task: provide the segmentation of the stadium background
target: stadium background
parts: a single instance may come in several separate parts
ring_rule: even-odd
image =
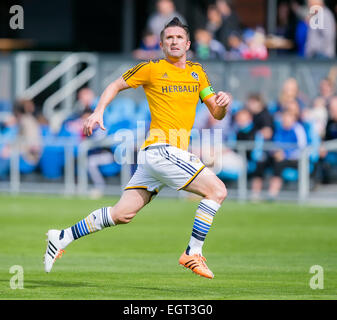
[[[1,24],[0,32],[2,49],[1,62],[1,104],[2,138],[12,140],[16,138],[15,125],[8,129],[8,115],[15,112],[15,103],[24,97],[34,103],[33,115],[39,122],[41,129],[39,145],[31,146],[38,149],[33,161],[27,161],[20,150],[17,160],[14,152],[4,150],[6,143],[2,142],[1,173],[1,189],[14,192],[39,189],[39,183],[46,182],[46,191],[86,194],[93,188],[93,194],[119,193],[118,183],[125,183],[135,167],[122,168],[116,164],[112,164],[105,146],[98,150],[89,145],[89,154],[94,153],[89,165],[89,177],[83,173],[87,170],[85,157],[77,153],[77,146],[83,138],[75,127],[80,118],[79,111],[86,102],[93,109],[98,97],[107,84],[141,59],[161,57],[158,51],[139,51],[144,47],[145,35],[149,21],[156,11],[156,1],[114,1],[113,6],[104,0],[86,7],[78,1],[62,1],[56,3],[36,1],[16,2],[24,7],[24,28],[14,30],[9,27],[10,14],[9,9],[14,1],[1,2]],[[295,78],[299,89],[296,97],[301,109],[301,120],[305,125],[309,148],[298,157],[298,168],[287,168],[282,174],[285,183],[279,198],[331,202],[334,198],[336,175],[335,143],[330,141],[331,152],[323,159],[320,152],[321,144],[325,138],[322,132],[315,133],[312,127],[328,124],[312,122],[314,112],[304,115],[309,110],[314,110],[315,98],[322,96],[321,82],[326,78],[331,78],[331,97],[336,88],[335,59],[315,59],[303,56],[303,43],[297,39],[297,28],[303,17],[296,14],[289,1],[232,1],[232,12],[236,19],[226,25],[227,39],[214,32],[212,41],[218,40],[217,45],[209,44],[211,49],[205,57],[201,35],[197,33],[201,29],[211,30],[211,13],[212,1],[186,1],[177,1],[175,9],[191,27],[192,48],[190,57],[203,63],[216,90],[225,89],[233,94],[234,102],[226,121],[209,125],[210,128],[223,128],[225,142],[237,146],[239,131],[236,126],[235,112],[246,105],[250,94],[260,94],[268,110],[276,120],[283,88],[288,78]],[[120,100],[116,100],[114,111],[109,112],[109,137],[120,128],[134,128],[136,120],[149,120],[144,94],[140,89],[133,92],[123,93]],[[233,191],[232,198],[249,199],[252,176],[259,159],[253,159],[251,153],[236,149],[232,156],[246,163],[236,168],[226,164],[219,175]],[[262,44],[255,54],[249,52],[237,58],[229,44],[228,36],[231,32],[239,35],[246,42],[255,37]],[[73,144],[74,152],[67,152],[59,138],[58,147],[49,145],[47,140],[66,136],[73,136],[66,143]],[[208,125],[204,106],[199,106],[195,127],[199,129]],[[326,1],[328,8],[336,14],[333,1]],[[255,145],[251,147],[256,154],[269,144],[258,147]],[[265,183],[272,175],[272,170],[266,169]],[[132,124],[128,116],[137,110]],[[263,191],[266,198],[268,186],[266,182]],[[248,134],[242,139],[255,140]],[[306,7],[304,2],[298,1],[298,6]],[[92,92],[80,91],[87,86]],[[104,185],[106,180],[111,182],[108,187]],[[99,160],[99,153],[105,154]]]
[[[249,94],[261,94],[268,110],[277,117],[278,100],[287,79],[295,77],[300,90],[300,100],[305,102],[305,110],[314,110],[313,102],[322,94],[322,81],[327,77],[331,86],[330,98],[336,94],[336,58],[305,57],[295,42],[294,26],[299,21],[291,10],[284,26],[278,20],[278,7],[285,1],[259,0],[232,0],[233,10],[240,23],[239,31],[244,39],[263,35],[263,46],[256,56],[228,57],[215,45],[215,58],[193,47],[191,59],[201,61],[217,91],[223,89],[233,94],[234,102],[227,120],[211,125],[207,122],[207,111],[203,105],[198,105],[197,128],[226,128],[225,146],[236,152],[228,154],[229,162],[219,174],[229,188],[229,196],[219,213],[206,245],[208,262],[216,275],[216,282],[209,283],[177,270],[176,258],[188,240],[197,202],[183,194],[165,189],[129,227],[103,232],[73,245],[61,262],[55,264],[55,271],[48,279],[42,272],[43,234],[50,228],[73,224],[95,208],[114,204],[135,166],[120,166],[111,161],[111,152],[116,150],[112,134],[123,128],[134,129],[136,120],[149,120],[145,98],[141,89],[124,91],[107,111],[108,137],[91,141],[81,135],[81,121],[93,108],[104,87],[128,68],[136,64],[147,22],[156,7],[156,1],[98,1],[88,4],[78,1],[1,1],[0,6],[0,220],[0,287],[1,299],[252,299],[335,299],[337,283],[335,248],[336,239],[337,142],[309,130],[309,146],[300,151],[297,169],[291,168],[283,173],[284,186],[275,199],[268,196],[268,183],[274,174],[271,168],[266,169],[261,199],[252,197],[252,173],[257,162],[250,155],[275,148],[274,141],[262,144],[249,134],[244,143],[237,140],[239,131],[234,114],[245,108]],[[175,0],[176,9],[190,25],[192,41],[196,43],[196,29],[205,28],[208,8],[214,1]],[[7,270],[13,265],[22,265],[25,270],[25,290],[11,290],[8,285],[10,275]],[[311,290],[310,285],[310,266],[323,265],[326,274],[324,290]],[[10,9],[15,4],[24,8],[24,30],[9,28]],[[22,114],[29,115],[34,129],[26,131],[21,122]],[[326,1],[327,6],[336,17],[335,1]],[[323,146],[328,147],[328,158],[319,153]],[[163,198],[181,196],[181,201]],[[314,127],[315,121],[309,122],[309,129]],[[295,1],[300,5],[305,5],[305,1]],[[330,110],[324,103],[325,114]],[[279,36],[266,39],[271,34]]]

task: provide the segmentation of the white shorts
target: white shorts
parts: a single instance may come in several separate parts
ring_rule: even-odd
[[[134,189],[144,189],[156,195],[165,185],[177,190],[183,189],[190,184],[205,167],[198,157],[189,152],[170,145],[164,145],[151,145],[146,148],[139,151],[138,155],[137,168],[134,174],[125,188],[125,190]]]

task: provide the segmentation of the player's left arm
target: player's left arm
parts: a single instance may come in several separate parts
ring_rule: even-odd
[[[222,120],[225,116],[227,112],[227,108],[228,108],[232,100],[231,94],[221,91],[215,93],[204,69],[199,64],[199,81],[200,85],[199,90],[199,96],[202,102],[205,103],[213,117],[218,120]]]
[[[227,112],[228,108],[232,101],[232,96],[228,93],[221,91],[220,90],[217,94],[213,94],[208,98],[202,101],[205,103],[213,117],[218,120],[222,120],[225,116]]]

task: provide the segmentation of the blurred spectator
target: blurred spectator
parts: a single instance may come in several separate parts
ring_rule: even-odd
[[[333,8],[334,18],[335,16],[335,21],[337,21],[337,4],[335,4]],[[335,45],[336,49],[336,55],[337,53],[337,35],[336,37]]]
[[[210,113],[208,109],[204,104],[198,103],[196,111],[196,116],[193,128],[194,129],[200,130],[205,129],[210,129],[212,130],[217,129],[221,129],[222,131],[222,141],[226,141],[231,131],[232,121],[232,112],[231,108],[228,109],[225,117],[221,120],[216,120]]]
[[[286,39],[293,40],[294,40],[296,20],[295,16],[292,11],[290,5],[288,1],[281,1],[278,6],[277,13],[277,24],[276,35],[280,36]]]
[[[316,11],[315,13],[308,17],[308,22],[309,26],[305,51],[305,56],[309,58],[334,58],[336,55],[336,24],[335,19],[332,13],[325,5],[324,0],[308,0],[308,5],[309,9],[315,6],[320,6],[323,10],[322,14]],[[319,27],[319,21],[317,21],[318,26],[315,28],[311,27],[310,24],[313,20],[311,19],[322,19],[323,27]]]
[[[63,113],[60,113],[60,116],[53,119],[50,124],[53,132],[57,131],[61,133],[65,130],[65,134],[67,135],[67,127],[81,126],[81,119],[83,115],[94,110],[98,102],[98,98],[95,95],[94,91],[91,88],[85,87],[79,90],[77,94],[77,99],[72,109],[68,110]]]
[[[222,157],[219,157],[219,159],[215,159],[215,163],[214,167],[219,169],[217,173],[220,179],[237,179],[243,170],[248,170],[245,167],[242,155],[237,152],[237,148],[230,149],[226,147],[222,147]],[[243,108],[237,111],[233,117],[233,121],[232,128],[228,136],[228,145],[241,141],[255,141],[256,131],[253,124],[253,119],[252,115],[248,110]],[[248,168],[251,161],[252,150],[248,150],[246,153],[246,157],[248,164]]]
[[[160,40],[160,33],[166,24],[170,21],[175,17],[178,17],[180,21],[184,24],[186,24],[186,20],[185,19],[181,14],[177,12],[173,0],[157,0],[156,5],[156,12],[151,15],[150,16],[147,22],[147,30],[148,30],[157,36],[157,39]]]
[[[326,141],[330,140],[337,139],[337,96],[335,96],[330,100],[329,109],[329,114],[330,116],[327,124],[326,127],[324,140]]]
[[[235,31],[234,31],[229,35],[228,39],[229,49],[227,53],[226,54],[226,58],[230,60],[238,60],[243,58],[244,53],[248,50],[247,46],[243,41],[241,36],[239,32]]]
[[[333,151],[328,152],[324,147],[320,147],[320,163],[322,179],[322,183],[330,183],[330,177],[329,173],[332,165],[337,167],[337,152],[331,152]],[[330,116],[325,129],[325,135],[323,140],[326,141],[337,139],[337,96],[335,96],[330,100],[329,109],[329,116]]]
[[[334,93],[336,92],[337,86],[336,87],[337,83],[337,65],[333,65],[330,69],[328,73],[327,79],[329,79],[333,88]]]
[[[195,49],[195,53],[196,57],[203,60],[208,59],[224,59],[226,51],[225,47],[218,41],[214,39],[212,39],[212,35],[208,30],[204,29],[197,29],[195,33],[195,41],[194,45]]]
[[[20,166],[20,170],[26,171],[25,169],[29,170],[37,165],[41,156],[42,148],[42,142],[41,137],[40,126],[35,116],[34,117],[35,107],[33,101],[29,100],[20,100],[15,103],[14,108],[14,113],[18,120],[19,132],[18,131],[19,138]]]
[[[311,108],[309,108],[305,109],[302,115],[304,121],[308,122],[313,124],[315,132],[322,138],[325,136],[325,131],[328,117],[328,113],[325,99],[321,97],[317,97],[314,101]]]
[[[234,31],[239,31],[240,27],[239,20],[236,14],[233,10],[229,1],[227,0],[216,0],[216,7],[219,11],[221,15],[222,19],[222,23],[220,31],[218,40],[223,44],[225,45],[226,49],[229,49],[229,45],[228,40],[230,34]]]
[[[266,106],[261,95],[257,93],[249,94],[246,104],[246,108],[252,113],[254,126],[257,131],[261,133],[265,140],[271,140],[273,133],[273,118]]]
[[[309,27],[307,21],[308,12],[308,8],[305,6],[300,6],[296,1],[292,1],[291,5],[292,11],[295,15],[297,21],[295,31],[295,37],[296,51],[298,56],[303,57],[305,56],[305,50],[307,39],[308,31]]]
[[[191,135],[191,142],[190,144],[191,152],[196,155],[207,165],[214,165],[218,166],[220,164],[216,163],[213,163],[217,160],[214,153],[214,145],[222,143],[227,140],[228,135],[231,130],[231,109],[228,109],[226,116],[221,120],[216,120],[210,113],[207,107],[199,102],[196,109],[196,116]],[[205,131],[205,129],[208,129],[206,134],[210,133],[209,134],[209,142],[207,138],[203,139],[203,134]],[[219,129],[221,130],[221,136],[215,136],[215,130]],[[204,146],[206,143],[211,145]],[[207,149],[205,153],[202,152]],[[218,137],[219,141],[216,141]]]
[[[298,102],[295,98],[294,100],[287,102],[287,103],[284,107],[284,111],[288,111],[292,113],[295,117],[297,122],[302,122],[302,111]],[[307,109],[302,109],[305,110]]]
[[[92,110],[88,107],[86,107],[81,113],[77,113],[75,117],[69,118],[63,122],[62,127],[58,135],[62,137],[70,137],[78,141],[79,142],[85,139],[86,137],[83,132],[83,125],[85,121],[92,112]],[[94,137],[95,133],[93,133]]]
[[[94,185],[93,196],[96,197],[100,196],[103,192],[103,189],[105,185],[104,179],[99,167],[103,165],[109,164],[114,161],[110,148],[94,147],[89,150],[88,155],[88,173]],[[93,111],[87,107],[78,118],[66,121],[64,124],[63,129],[60,133],[60,136],[68,136],[78,141],[78,143],[86,139],[89,139],[93,141],[97,141],[103,139],[107,134],[107,130],[102,130],[101,128],[97,127],[93,130],[93,134],[88,138],[83,133],[83,125],[85,121]]]
[[[283,111],[286,107],[289,102],[291,103],[294,100],[296,100],[301,110],[302,110],[306,107],[307,103],[306,99],[302,93],[300,92],[297,80],[294,78],[288,78],[283,84],[277,105],[275,112],[276,111]]]
[[[329,107],[329,119],[326,126],[326,130],[324,140],[326,141],[330,140],[337,139],[337,96],[335,96],[330,100]]]
[[[235,123],[234,124],[236,130],[236,134],[237,140],[241,141],[254,140],[256,131],[253,120],[253,117],[250,111],[246,109],[241,109],[235,114],[234,119]]]
[[[142,39],[140,47],[133,52],[133,57],[138,60],[143,60],[158,59],[161,55],[161,51],[159,43],[159,40],[155,34],[151,31],[145,31],[143,36]]]
[[[245,108],[238,111],[237,112],[234,117],[234,122],[233,127],[235,131],[236,137],[234,138],[238,141],[254,141],[255,139],[256,133],[257,131],[254,125],[253,118],[252,114]],[[248,160],[251,160],[251,156],[252,152],[253,151],[249,150],[246,155]]]
[[[9,158],[10,160],[11,150],[10,143],[15,140],[18,133],[18,125],[17,118],[13,114],[9,114],[3,119],[2,119],[0,135],[1,139],[0,146],[0,179],[4,179],[8,175],[10,163]]]
[[[74,111],[73,117],[75,118],[80,117],[83,113],[84,111],[88,109],[93,111],[95,108],[98,102],[98,100],[94,92],[91,88],[87,87],[86,87],[79,89],[77,96],[77,101],[75,102]]]
[[[334,84],[332,78],[327,77],[322,79],[319,86],[319,95],[314,99],[312,103],[311,108],[304,109],[302,116],[305,121],[311,122],[314,126],[315,131],[322,139],[325,134],[325,130],[328,118],[328,106],[330,102],[334,95],[335,90],[334,89]]]
[[[271,200],[276,198],[280,191],[283,184],[282,173],[285,168],[297,168],[300,150],[306,146],[307,142],[306,134],[303,126],[296,121],[296,115],[290,111],[284,111],[282,114],[282,121],[280,126],[275,129],[273,140],[276,144],[289,143],[296,144],[296,147],[285,147],[280,145],[279,149],[272,152],[273,164],[273,176],[271,179],[268,193]]]
[[[221,14],[217,7],[213,4],[212,4],[207,7],[207,18],[206,29],[211,33],[213,38],[219,41],[224,44],[221,40],[221,33],[222,33],[221,29],[223,25],[222,15]]]
[[[111,148],[99,148],[94,150],[90,151],[88,158],[88,172],[89,176],[93,183],[93,188],[90,193],[91,197],[95,199],[101,197],[104,193],[104,189],[106,185],[105,179],[100,167],[105,165],[109,165],[113,164],[115,160]]]
[[[305,48],[307,36],[308,25],[306,19],[308,9],[304,6],[300,6],[297,2],[292,0],[291,2],[282,0],[278,5],[277,18],[277,28],[275,34],[268,35],[266,44],[269,49],[277,49],[277,54],[289,54],[293,52],[302,57],[305,55]]]
[[[253,117],[253,121],[254,127],[256,132],[260,134],[261,141],[267,141],[271,140],[273,133],[273,120],[272,116],[269,112],[260,94],[250,94],[246,102],[246,108],[252,113]],[[252,184],[252,200],[257,200],[262,189],[263,185],[263,177],[265,170],[269,165],[269,160],[268,153],[261,150],[258,155],[257,152],[254,157],[254,161],[256,162],[256,167],[253,173]]]
[[[268,58],[268,51],[266,46],[265,43],[266,40],[264,32],[262,28],[258,28],[255,30],[249,29],[245,30],[243,34],[243,38],[247,46],[246,50],[244,50],[242,55],[244,59],[248,60],[255,59],[264,60]]]
[[[325,78],[321,80],[319,87],[319,97],[321,97],[324,101],[326,108],[328,107],[330,100],[334,95],[335,91],[334,89],[334,85],[331,79],[329,78]]]

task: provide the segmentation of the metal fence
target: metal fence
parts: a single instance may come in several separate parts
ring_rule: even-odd
[[[18,149],[19,140],[11,143],[12,150],[9,161],[10,165],[9,171],[8,180],[3,180],[0,184],[0,191],[15,194],[23,192],[54,193],[63,194],[67,196],[88,196],[91,185],[88,176],[88,154],[89,150],[99,147],[111,147],[121,142],[112,135],[103,140],[93,141],[87,140],[79,144],[63,139],[53,139],[53,141],[44,141],[45,146],[50,145],[64,147],[64,172],[63,179],[52,182],[35,173],[39,177],[34,181],[24,181],[20,172],[19,163],[19,159],[20,155]],[[298,162],[298,178],[296,192],[292,191],[288,193],[281,191],[280,198],[283,199],[297,201],[300,203],[306,203],[314,198],[315,192],[310,189],[310,185],[309,156],[312,150],[312,146],[307,146],[301,150]],[[248,201],[250,192],[248,185],[249,180],[246,168],[247,160],[247,151],[255,149],[255,142],[248,142],[238,141],[233,144],[225,146],[236,150],[242,158],[245,169],[239,173],[235,189],[229,189],[229,198],[237,199],[241,201]],[[109,184],[105,190],[105,195],[120,195],[131,176],[133,163],[124,162],[121,167],[121,171],[117,179],[114,184]],[[326,150],[337,152],[337,140],[334,140],[322,143]],[[280,147],[280,144],[268,143],[264,143],[262,149],[266,151],[274,150]],[[163,196],[178,196],[178,192],[166,189],[160,193]],[[136,150],[125,148],[126,153],[134,153]],[[283,144],[281,147],[293,147],[293,145],[287,144]],[[74,147],[78,147],[77,155],[74,154]]]

